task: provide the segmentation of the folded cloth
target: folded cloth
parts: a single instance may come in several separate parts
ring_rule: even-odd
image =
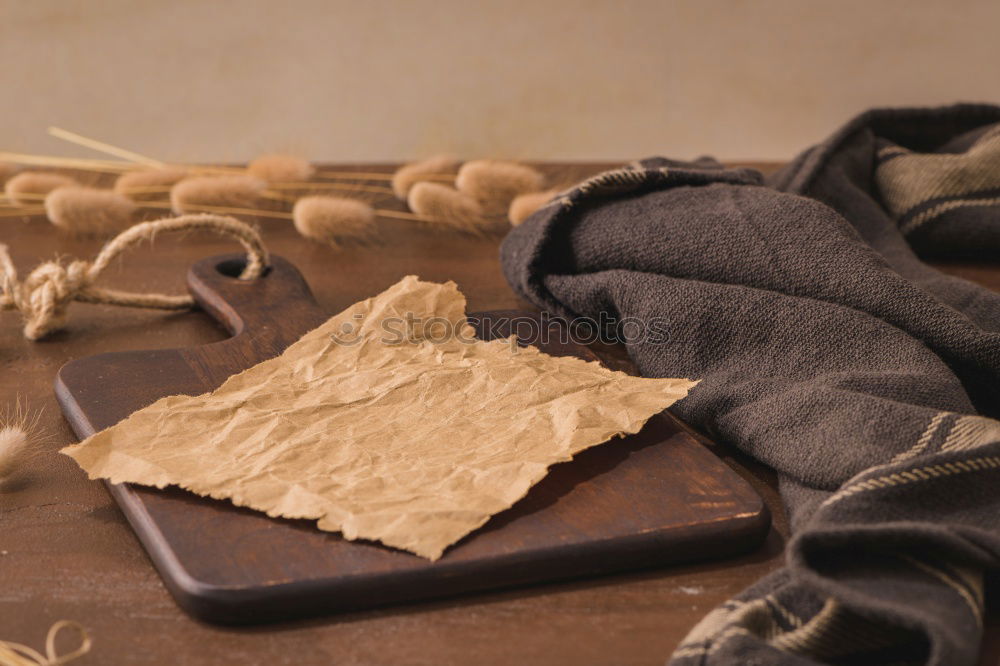
[[[912,157],[978,155],[1000,117],[1000,107],[964,105],[940,109],[880,110],[864,114],[767,181],[750,169],[726,169],[706,159],[686,164],[655,158],[597,176],[558,196],[507,237],[500,252],[506,277],[516,291],[543,309],[570,319],[652,321],[669,335],[646,335],[643,325],[616,329],[640,372],[650,377],[688,376],[702,380],[672,411],[719,441],[728,442],[776,469],[793,530],[784,568],[714,611],[695,628],[672,656],[675,664],[915,663],[954,666],[975,663],[982,631],[984,575],[1000,561],[1000,294],[942,274],[922,263],[906,240],[927,251],[943,239],[957,251],[1000,241],[1000,210],[993,204],[957,205],[914,226],[912,221],[942,198],[967,196],[943,184],[955,171],[940,168],[942,183],[918,166],[884,173],[890,144]],[[921,186],[936,193],[928,200],[916,202]]]
[[[989,105],[960,105],[941,109],[881,109],[860,115],[822,144],[805,152],[771,181],[779,189],[818,198],[842,213],[849,221],[864,221],[855,225],[866,240],[885,243],[885,221],[899,227],[902,237],[922,257],[971,257],[997,259],[1000,255],[1000,108]],[[864,210],[874,203],[884,207],[883,224],[873,224],[874,211]],[[900,233],[888,233],[900,244]]]

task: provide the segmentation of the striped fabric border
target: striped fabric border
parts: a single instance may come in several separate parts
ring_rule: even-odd
[[[786,610],[771,594],[764,598],[746,602],[730,601],[713,611],[693,629],[672,655],[672,660],[690,660],[696,664],[725,647],[730,640],[741,636],[763,641],[777,650],[809,657],[821,661],[856,656],[885,649],[900,639],[898,634],[847,609],[834,598],[827,598],[820,609],[809,620],[804,620]],[[794,618],[794,623],[786,629],[779,626],[777,613],[781,613]],[[950,577],[950,586],[958,585],[972,599],[971,593]]]
[[[921,571],[944,583],[959,595],[969,608],[978,626],[982,628],[984,607],[984,592],[982,574],[968,570],[960,572],[956,571],[946,571],[946,568],[940,565],[936,566],[913,557],[900,555],[902,559]]]
[[[897,220],[903,234],[908,235],[929,222],[955,210],[972,207],[989,207],[1000,206],[1000,123],[982,134],[969,149],[962,153],[914,153],[898,145],[890,144],[882,146],[876,153],[875,180],[884,204]]]
[[[937,451],[943,453],[958,451],[972,451],[979,447],[1000,442],[1000,421],[977,415],[960,415],[949,412],[939,412],[932,417],[912,448],[894,457],[890,462],[867,469],[846,482],[837,492],[822,503],[823,508],[860,492],[881,489],[953,475],[995,469],[1000,467],[1000,456],[983,456],[931,465],[926,465],[888,472],[892,467],[926,453]],[[931,446],[935,442],[940,442],[937,447]],[[876,476],[880,472],[886,472]]]
[[[651,191],[675,186],[723,183],[757,185],[762,183],[760,174],[750,169],[735,169],[723,170],[711,168],[660,166],[653,166],[658,160],[653,159],[633,162],[623,167],[603,172],[585,180],[556,196],[546,207],[557,206],[561,209],[554,214],[563,214],[593,199],[618,197],[642,191]]]
[[[709,613],[688,635],[672,656],[673,661],[699,663],[721,649],[730,641],[742,636],[764,642],[777,649],[821,660],[874,653],[889,647],[900,637],[841,606],[835,599],[830,598],[807,621],[772,594],[750,601],[732,600]],[[893,457],[890,462],[870,468],[852,478],[822,504],[822,508],[859,494],[958,475],[1000,469],[1000,455],[983,455],[929,465],[926,456],[959,452],[973,453],[981,447],[1000,443],[1000,421],[981,416],[941,411],[932,414],[911,448]],[[982,572],[932,561],[925,555],[898,555],[907,565],[953,590],[968,608],[975,621],[982,626],[984,601]],[[900,469],[907,461],[922,458],[925,463]]]

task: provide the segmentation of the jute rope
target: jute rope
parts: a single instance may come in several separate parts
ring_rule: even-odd
[[[49,630],[46,640],[46,654],[43,655],[32,648],[22,644],[0,640],[0,666],[60,666],[78,658],[89,652],[91,647],[91,639],[86,629],[76,622],[63,620],[54,624]],[[63,628],[72,628],[77,632],[80,638],[80,645],[76,650],[59,656],[55,645],[56,637]]]
[[[151,239],[161,232],[206,230],[234,238],[241,243],[247,253],[247,263],[239,279],[250,280],[260,276],[267,263],[267,253],[259,233],[251,226],[232,217],[210,214],[191,214],[142,223],[132,226],[107,243],[92,262],[74,260],[65,266],[57,261],[45,262],[34,269],[24,280],[20,282],[6,245],[0,244],[0,270],[2,274],[2,292],[0,296],[0,310],[19,310],[24,321],[24,336],[31,340],[37,340],[65,326],[69,304],[74,301],[131,307],[176,310],[189,308],[195,305],[192,296],[126,292],[93,285],[99,276],[119,254],[144,240]]]

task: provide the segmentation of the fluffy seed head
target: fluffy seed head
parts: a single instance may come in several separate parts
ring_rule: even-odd
[[[6,183],[11,177],[18,173],[19,169],[16,165],[5,162],[0,162],[0,184]]]
[[[544,186],[544,176],[535,169],[516,163],[491,160],[477,160],[463,164],[455,181],[457,189],[476,200],[487,214],[506,214],[512,200],[519,195],[541,190]]]
[[[374,209],[368,203],[355,199],[340,197],[316,195],[303,197],[297,200],[293,209],[293,218],[294,226],[303,236],[337,246],[344,241],[365,239],[372,235],[376,217]]]
[[[30,414],[18,398],[13,404],[7,403],[0,412],[0,492],[6,482],[17,476],[27,462],[37,453],[38,435],[38,425],[42,412]]]
[[[402,201],[407,201],[410,190],[416,183],[421,182],[433,176],[450,175],[459,167],[461,161],[451,155],[437,155],[424,160],[407,164],[396,171],[392,178],[391,185],[396,197]]]
[[[235,207],[248,208],[255,207],[267,188],[266,182],[255,177],[234,175],[232,176],[204,176],[185,178],[174,185],[170,195],[171,207],[176,214],[198,211],[199,206]]]
[[[20,464],[24,460],[29,449],[31,440],[27,431],[22,425],[13,424],[9,425],[0,425],[0,484],[15,475]]]
[[[169,188],[189,175],[186,170],[178,168],[165,168],[159,169],[140,170],[127,172],[119,176],[114,185],[114,192],[131,196],[143,194],[142,190],[146,188],[156,188],[160,187]]]
[[[7,197],[13,204],[22,206],[36,204],[52,191],[59,187],[79,184],[73,178],[57,173],[37,171],[27,171],[15,175],[6,182],[4,190]]]
[[[410,189],[407,201],[411,210],[434,224],[439,224],[459,230],[473,232],[489,229],[494,226],[493,222],[484,215],[481,206],[473,199],[455,189],[440,183],[422,182],[416,184]]]
[[[52,224],[61,229],[75,234],[88,235],[100,235],[118,232],[130,226],[137,207],[133,201],[124,195],[110,190],[92,188],[77,185],[60,187],[50,192],[44,200],[45,211]]]
[[[539,192],[534,192],[520,195],[514,198],[509,207],[508,216],[510,222],[512,226],[518,226],[534,213],[548,203],[552,198],[558,194],[558,190],[547,190]]]
[[[252,176],[268,182],[296,182],[309,180],[315,173],[315,169],[308,161],[289,155],[274,154],[260,156],[250,162],[247,168],[248,173]]]

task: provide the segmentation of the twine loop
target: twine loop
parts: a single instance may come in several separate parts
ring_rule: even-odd
[[[86,654],[91,650],[92,642],[89,634],[83,626],[76,622],[68,620],[61,620],[51,626],[46,638],[46,653],[43,655],[29,646],[17,643],[0,640],[0,666],[61,666]],[[80,645],[71,652],[60,655],[55,647],[56,639],[61,630],[68,628],[74,630],[80,638]]]
[[[65,266],[57,261],[48,261],[35,268],[24,281],[19,281],[16,269],[5,245],[0,244],[0,269],[3,275],[0,310],[18,310],[24,321],[24,336],[31,340],[38,340],[66,325],[69,304],[75,301],[133,307],[173,310],[191,308],[195,303],[190,295],[125,292],[98,286],[94,283],[115,257],[125,250],[164,231],[208,230],[239,240],[247,253],[247,262],[240,279],[248,280],[258,278],[266,267],[267,253],[259,234],[253,227],[232,217],[210,214],[194,214],[142,223],[129,228],[107,243],[92,262],[74,260]]]

